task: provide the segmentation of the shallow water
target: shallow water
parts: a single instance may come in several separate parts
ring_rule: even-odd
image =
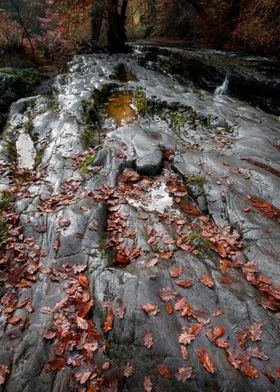
[[[108,101],[105,105],[105,112],[108,117],[115,121],[118,126],[128,124],[133,122],[138,118],[137,112],[133,109],[132,105],[133,101],[133,93],[128,91],[121,91],[113,94],[109,97]]]

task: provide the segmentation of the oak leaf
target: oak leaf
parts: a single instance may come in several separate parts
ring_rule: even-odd
[[[171,378],[171,374],[169,370],[166,366],[162,364],[158,364],[157,367],[158,372],[162,377],[170,379]]]
[[[214,287],[214,283],[212,279],[208,276],[206,274],[202,274],[199,278],[200,282],[202,283],[206,286],[210,288],[213,288]]]
[[[130,377],[135,373],[136,369],[134,364],[130,364],[129,361],[125,366],[123,372],[124,377],[128,378],[129,377]]]
[[[192,367],[182,367],[177,370],[175,374],[175,379],[176,377],[177,381],[184,382],[192,376]]]
[[[146,376],[145,375],[143,384],[144,388],[144,392],[152,392],[153,385],[152,384],[151,378],[148,376]]]
[[[144,334],[144,346],[149,349],[153,346],[153,336],[151,332],[149,331],[145,331]]]
[[[208,373],[212,374],[215,372],[214,365],[212,359],[207,351],[203,348],[199,348],[197,352],[199,358],[201,362],[204,367],[208,372]]]
[[[142,309],[148,314],[155,315],[153,316],[157,315],[158,312],[159,314],[159,310],[160,311],[158,306],[153,304],[144,304],[143,306],[142,304]]]

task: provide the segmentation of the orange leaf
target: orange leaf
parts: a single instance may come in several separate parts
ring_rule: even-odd
[[[153,343],[153,336],[151,332],[149,331],[145,331],[144,334],[144,346],[149,349],[152,347]]]
[[[183,273],[183,269],[180,267],[177,267],[173,268],[173,269],[169,271],[171,277],[173,278],[177,278]]]
[[[214,283],[212,279],[208,276],[206,274],[202,274],[199,278],[200,282],[209,287],[210,288],[214,287]]]
[[[144,304],[143,306],[142,304],[142,309],[148,314],[156,315],[159,311],[160,311],[158,306],[151,304]]]
[[[197,352],[199,358],[202,364],[207,371],[211,374],[215,372],[214,365],[212,360],[208,352],[203,348],[199,348]]]
[[[89,283],[88,279],[85,275],[81,274],[80,273],[77,277],[78,281],[83,288],[87,289],[89,285]]]
[[[177,285],[184,288],[188,288],[192,286],[192,282],[188,280],[184,279],[176,281],[176,285]]]
[[[224,327],[220,326],[213,329],[210,329],[206,334],[210,341],[214,341],[224,335],[225,331]]]
[[[110,306],[108,309],[106,320],[105,320],[103,328],[104,332],[110,332],[108,331],[112,330],[113,321],[114,317],[113,309]]]
[[[149,376],[145,376],[144,378],[144,382],[143,384],[144,388],[144,392],[152,392],[152,386],[153,388],[151,378]]]
[[[166,309],[168,314],[171,315],[174,311],[173,305],[170,303],[168,305],[167,303]]]
[[[162,364],[158,364],[157,367],[158,372],[162,377],[167,378],[171,378],[171,374],[167,367],[166,366]]]

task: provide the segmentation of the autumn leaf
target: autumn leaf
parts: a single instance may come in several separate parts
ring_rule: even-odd
[[[148,376],[146,376],[145,375],[143,384],[144,388],[144,392],[152,392],[153,385],[152,384],[151,378]]]
[[[183,269],[180,267],[176,267],[172,269],[169,272],[171,277],[173,278],[177,278],[183,273]]]
[[[118,307],[116,311],[117,314],[120,319],[123,319],[124,317],[124,304],[122,299],[121,298],[117,298],[116,303],[117,301]]]
[[[187,361],[189,359],[189,355],[188,350],[185,345],[181,345],[180,347],[181,353],[183,360]]]
[[[88,279],[85,275],[81,274],[80,273],[77,277],[78,281],[83,288],[87,289],[89,285]]]
[[[155,316],[160,311],[158,306],[157,306],[153,304],[144,304],[143,306],[142,304],[142,309],[148,314],[150,314]]]
[[[212,279],[208,276],[206,274],[202,274],[199,278],[200,282],[207,286],[207,287],[212,288],[214,287],[214,283]]]
[[[184,288],[188,288],[192,286],[192,282],[188,280],[184,279],[176,281],[176,285],[177,285]]]
[[[261,323],[253,323],[249,329],[250,337],[252,341],[259,341],[261,340],[262,330],[263,324]]]
[[[160,257],[163,259],[169,259],[173,256],[174,252],[172,251],[168,251],[170,252],[167,252],[160,254]]]
[[[199,358],[202,364],[207,371],[211,374],[215,372],[214,365],[212,360],[208,352],[203,348],[199,348],[197,352]]]
[[[80,317],[78,317],[76,318],[78,327],[83,330],[87,330],[88,328],[88,324],[86,320]]]
[[[246,376],[252,378],[258,378],[259,376],[259,375],[258,371],[256,367],[248,363],[243,363],[241,369],[242,373]]]
[[[206,334],[210,341],[212,341],[212,342],[218,339],[219,338],[224,335],[225,331],[224,327],[220,326],[213,329],[210,329]]]
[[[162,301],[164,302],[168,302],[172,300],[175,296],[177,293],[173,291],[168,287],[167,288],[163,288],[159,290],[159,295]]]
[[[91,375],[92,373],[92,371],[80,371],[75,373],[74,372],[74,376],[77,381],[82,385],[85,384]]]
[[[144,334],[144,346],[149,349],[153,346],[153,336],[151,332],[149,331],[145,331]]]
[[[147,268],[151,268],[155,266],[158,262],[158,256],[156,256],[152,257],[146,264],[145,267]]]
[[[5,382],[6,377],[10,372],[10,370],[8,366],[4,364],[0,364],[0,385],[3,385]]]
[[[192,334],[186,332],[182,332],[184,333],[180,334],[179,339],[179,343],[184,344],[182,345],[186,345],[192,343],[193,340],[195,340],[196,336]]]
[[[58,239],[57,238],[54,242],[53,248],[56,253],[57,253],[60,247],[60,240]]]
[[[114,315],[112,307],[109,307],[107,312],[107,316],[105,321],[104,324],[103,328],[104,332],[110,332],[108,331],[112,330],[113,321]]]
[[[184,382],[192,376],[192,367],[182,367],[177,370],[175,374],[175,379],[176,377],[177,381]]]
[[[166,366],[162,364],[158,364],[157,367],[158,372],[162,377],[170,379],[171,378],[171,374],[169,370]]]
[[[256,358],[262,360],[269,360],[269,357],[263,352],[258,349],[258,347],[251,347],[247,349],[247,352],[251,357]]]
[[[50,330],[46,330],[48,331],[45,331],[39,334],[43,337],[43,338],[49,340],[49,339],[53,339],[57,334],[57,332]]]
[[[167,313],[170,315],[173,314],[174,310],[173,305],[170,303],[169,302],[166,306]]]
[[[123,372],[124,377],[128,378],[129,377],[130,377],[135,373],[136,369],[134,364],[130,364],[129,361],[125,366]]]
[[[53,371],[60,370],[64,369],[66,365],[66,363],[65,359],[61,358],[56,358],[58,359],[50,360],[49,360],[45,366],[46,370],[49,372]]]

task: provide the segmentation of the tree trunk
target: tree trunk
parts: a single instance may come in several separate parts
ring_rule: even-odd
[[[127,0],[123,0],[121,5],[121,9],[120,14],[118,8],[118,0],[112,0],[110,9],[108,11],[108,24],[109,26],[107,35],[108,39],[108,49],[114,53],[126,51],[126,46],[125,44],[127,39],[125,27],[127,5],[128,1]]]

